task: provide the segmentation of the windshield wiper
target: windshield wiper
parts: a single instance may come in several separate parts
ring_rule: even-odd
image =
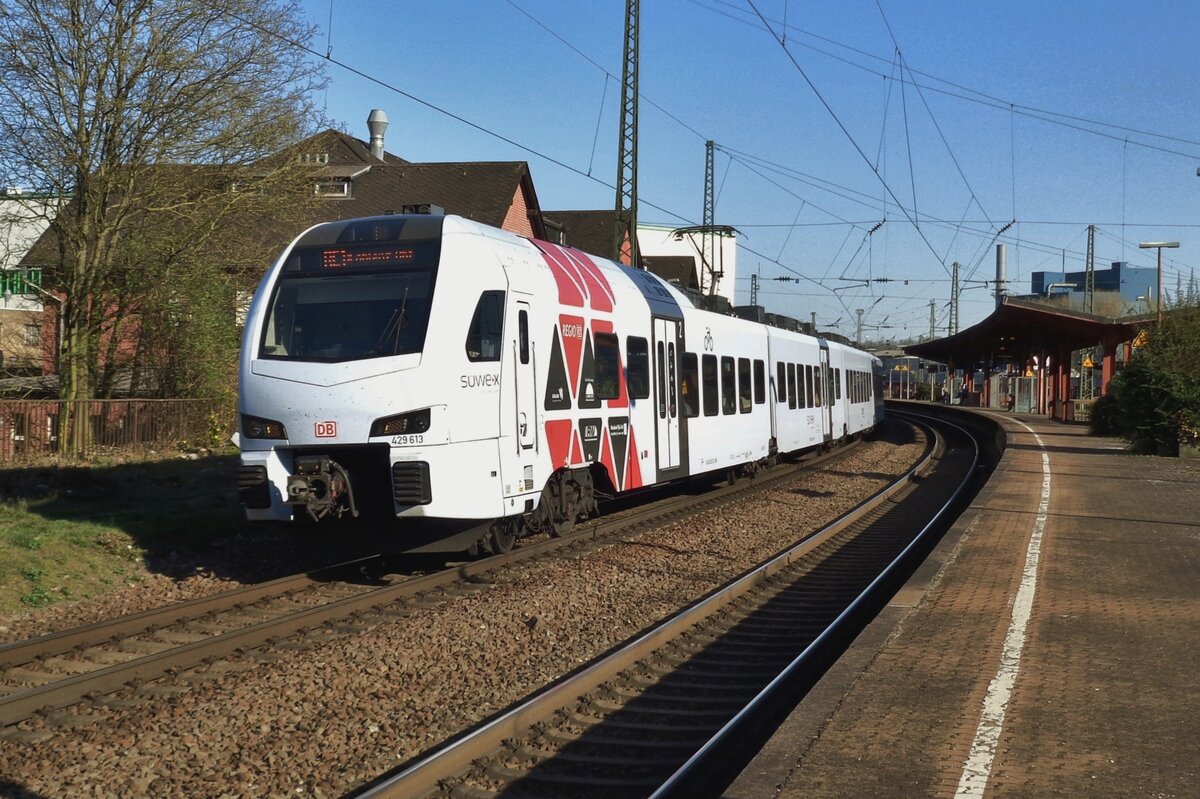
[[[400,304],[392,314],[375,345],[367,354],[372,355],[384,354],[386,350],[386,345],[391,338],[391,354],[397,354],[400,346],[400,335],[408,320],[406,309],[408,290],[407,285]]]

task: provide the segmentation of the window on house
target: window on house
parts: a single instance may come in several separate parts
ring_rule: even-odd
[[[315,183],[314,190],[315,194],[322,197],[337,198],[346,198],[350,196],[350,180],[332,180],[330,181],[320,181]]]

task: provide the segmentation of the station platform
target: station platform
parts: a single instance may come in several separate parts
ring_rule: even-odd
[[[843,797],[1200,797],[1200,461],[1131,455],[1120,441],[1088,436],[1086,429],[1037,417],[982,411],[999,420],[1008,434],[1007,448],[991,479],[921,567],[804,700],[724,795],[728,799]]]

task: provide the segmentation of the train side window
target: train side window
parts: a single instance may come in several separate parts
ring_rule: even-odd
[[[659,418],[666,418],[666,375],[665,352],[664,342],[656,342],[656,362],[657,378],[656,382],[657,390],[657,409]]]
[[[519,358],[521,364],[529,364],[529,356],[528,312],[525,310],[521,310],[518,316],[519,338]]]
[[[811,408],[818,406],[814,401],[813,388],[813,367],[810,365],[804,365],[805,399],[806,407]]]
[[[834,369],[835,378],[834,383],[835,383],[836,399],[841,400],[842,398],[842,385],[841,368]]]
[[[690,418],[698,416],[700,411],[699,400],[700,390],[699,386],[698,359],[695,353],[682,352],[680,359],[681,380],[680,391],[684,416]]]
[[[733,357],[727,356],[721,356],[721,408],[723,414],[732,414],[736,412],[736,386],[735,361]]]
[[[668,367],[668,390],[669,416],[674,419],[678,414],[676,387],[677,383],[676,364],[676,356],[674,343],[668,343],[667,349]]]
[[[748,413],[752,410],[753,402],[752,398],[751,367],[750,359],[746,358],[739,358],[737,363],[738,371],[738,385],[739,407],[740,413]]]
[[[788,401],[789,392],[787,388],[786,373],[786,364],[783,362],[777,362],[777,386],[778,402],[783,403]]]
[[[788,404],[789,409],[793,409],[797,407],[796,387],[796,371],[794,363],[787,363],[787,382]]]
[[[473,362],[499,361],[501,355],[504,299],[505,291],[483,291],[478,301],[470,325],[465,344],[465,349],[468,359]]]
[[[717,366],[716,356],[705,354],[702,360],[703,406],[704,416],[713,416],[719,413],[719,400]]]
[[[755,359],[753,363],[754,373],[754,400],[755,404],[764,404],[766,401],[766,388],[765,365],[764,361],[760,359]]]
[[[650,395],[650,371],[648,341],[644,338],[631,336],[626,339],[627,353],[627,384],[629,396],[634,399],[647,399]]]
[[[620,387],[619,374],[620,370],[619,347],[619,340],[617,336],[609,333],[596,333],[594,341],[594,387],[598,399],[617,399],[620,395]]]
[[[824,395],[823,389],[823,367],[818,367],[814,369],[813,381],[814,401],[814,406],[820,407],[824,404],[822,399]]]

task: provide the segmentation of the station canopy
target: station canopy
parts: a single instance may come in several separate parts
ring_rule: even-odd
[[[1006,297],[1001,305],[982,321],[951,336],[903,347],[907,354],[933,361],[960,366],[981,362],[992,363],[1006,359],[1024,360],[1033,354],[1076,350],[1099,345],[1110,347],[1118,343],[1133,340],[1139,330],[1154,321],[1155,313],[1115,318],[1092,314],[1030,300]]]

